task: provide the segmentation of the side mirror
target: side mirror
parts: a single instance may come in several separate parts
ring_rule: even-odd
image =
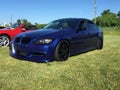
[[[76,31],[77,34],[80,30],[81,31],[88,29],[83,25],[79,26],[79,27]]]
[[[81,25],[80,28],[80,30],[85,30],[87,28],[83,25]]]

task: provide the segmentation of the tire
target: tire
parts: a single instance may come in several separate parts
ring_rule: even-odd
[[[103,40],[101,39],[100,38],[97,42],[97,49],[99,50],[103,48]]]
[[[54,56],[54,60],[59,61],[63,61],[67,59],[68,59],[70,50],[70,46],[68,42],[65,40],[61,41],[60,41],[57,46],[55,50]]]
[[[0,38],[0,46],[8,46],[10,42],[10,41],[9,37],[5,35],[1,35]]]

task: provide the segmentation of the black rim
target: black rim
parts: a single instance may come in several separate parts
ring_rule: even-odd
[[[63,43],[60,43],[58,50],[58,55],[60,60],[64,60],[67,59],[67,58],[69,54],[69,45],[65,42],[61,42]]]

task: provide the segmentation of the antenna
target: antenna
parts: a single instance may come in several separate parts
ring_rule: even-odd
[[[94,0],[94,20],[95,18],[94,22],[96,23],[96,0]]]
[[[11,20],[10,24],[12,27],[12,14],[11,16]]]

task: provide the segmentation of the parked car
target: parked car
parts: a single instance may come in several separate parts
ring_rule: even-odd
[[[98,27],[98,26],[91,21],[87,19],[77,18],[65,18],[67,19],[62,19],[56,20],[51,22],[47,25],[41,30],[35,30],[37,31],[23,33],[18,35],[11,41],[10,46],[10,55],[15,58],[20,59],[35,61],[42,62],[47,62],[56,60],[58,61],[62,61],[68,59],[69,56],[74,55],[91,50],[98,49],[102,49],[103,47],[103,33]]]
[[[5,28],[5,26],[0,26],[0,30],[1,29]]]
[[[20,24],[16,23],[14,24],[10,27],[7,27],[3,29],[0,29],[0,46],[8,46],[10,41],[15,37],[13,36],[17,36],[15,35],[19,34],[23,32],[30,31],[34,29],[38,29],[33,25],[30,25],[28,26],[24,24]],[[34,28],[33,29],[33,27],[34,27]]]

